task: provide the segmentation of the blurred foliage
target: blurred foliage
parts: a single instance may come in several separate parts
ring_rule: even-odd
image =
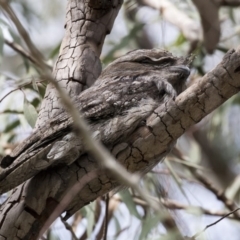
[[[221,189],[227,189],[230,196],[239,203],[239,185],[240,127],[240,96],[236,95],[204,120],[186,133],[178,142],[179,154],[168,158],[166,162],[145,176],[140,184],[151,192],[152,197],[162,202],[166,199],[173,199],[188,204],[190,208],[170,212],[184,234],[191,236],[196,232],[204,228],[207,223],[200,224],[203,217],[201,208],[196,208],[200,211],[192,211],[191,205],[212,209],[213,205],[218,207],[216,211],[225,209],[224,205],[216,200],[216,196],[209,191],[196,177],[194,173],[198,170],[202,170],[205,176],[209,177],[211,181]],[[222,21],[222,37],[213,56],[207,53],[201,41],[189,53],[190,45],[183,33],[164,20],[159,12],[139,5],[137,1],[130,1],[130,5],[120,12],[119,24],[113,29],[112,34],[107,37],[104,47],[102,61],[105,66],[121,55],[133,49],[148,45],[167,49],[175,54],[187,55],[191,54],[195,55],[192,67],[191,84],[197,81],[220,61],[224,53],[239,42],[240,8],[229,8],[221,9],[219,14]],[[25,48],[14,28],[4,16],[0,13],[0,55],[1,59],[0,76],[0,155],[10,152],[15,144],[23,140],[33,129],[46,87],[41,80],[34,66],[29,60],[15,52],[4,44],[4,39],[9,39]],[[108,223],[104,223],[104,219],[96,218],[97,206],[96,201],[80,210],[81,220],[77,228],[77,236],[85,233],[88,238],[94,239],[100,229],[108,227],[109,239],[174,239],[173,233],[166,231],[162,224],[164,216],[159,216],[149,209],[143,201],[139,200],[132,190],[124,189],[117,195],[118,199],[110,198]],[[54,30],[63,28],[65,0],[59,1],[55,0],[50,2],[46,0],[37,2],[28,0],[16,0],[11,2],[19,18],[29,30],[39,49],[45,54],[47,60],[51,65],[55,61],[60,47],[61,33],[55,41],[51,40],[56,34]],[[203,239],[228,239],[226,234],[229,230],[232,240],[239,238],[240,226],[238,222],[235,226],[220,228],[208,235],[203,235]],[[199,21],[198,12],[190,0],[172,2],[190,18]],[[63,225],[60,230],[50,229],[46,237],[50,240],[61,239],[72,239],[63,237]],[[45,36],[46,41],[38,40],[38,31],[42,31]],[[45,33],[45,26],[53,24],[49,36]],[[100,216],[104,215],[103,203],[99,205],[102,210]],[[224,228],[223,238],[217,232],[223,233]],[[111,206],[115,200],[115,208]],[[126,12],[135,9],[130,14]],[[167,36],[163,42],[162,36]],[[72,224],[73,218],[68,222]],[[213,218],[209,219],[213,222]]]

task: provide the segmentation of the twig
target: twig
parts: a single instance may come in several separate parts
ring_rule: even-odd
[[[200,170],[194,169],[188,166],[186,166],[189,170],[196,178],[198,180],[203,183],[204,186],[216,195],[217,199],[218,199],[224,203],[227,208],[231,210],[237,219],[240,219],[240,214],[236,211],[234,210],[238,208],[238,207],[234,202],[225,195],[224,191],[220,190],[212,184],[209,180]],[[186,160],[187,158],[187,157],[182,155],[180,151],[178,151],[178,157],[182,160]]]
[[[65,221],[61,215],[60,217],[62,222],[67,230],[69,230],[72,236],[72,239],[75,240],[79,240],[72,228],[72,226]]]
[[[23,40],[24,40],[30,51],[29,55],[33,58],[37,66],[44,69],[45,70],[44,73],[47,69],[49,70],[47,66],[46,66],[42,55],[32,42],[32,41],[28,33],[22,25],[9,4],[9,2],[5,0],[0,0],[0,4],[3,9],[7,14],[10,18],[16,27]]]
[[[188,205],[169,199],[165,199],[161,198],[160,201],[166,208],[176,210],[184,210],[192,212],[203,212],[201,213],[207,215],[212,216],[216,216],[223,217],[229,214],[228,212],[224,211],[212,211],[214,210],[204,208],[199,206]],[[133,202],[134,200],[135,204],[139,205],[144,208],[147,208],[148,206],[148,205],[145,201],[138,197],[133,197]],[[122,201],[120,197],[114,196],[113,199],[120,202]],[[235,216],[229,218],[239,220],[239,218]],[[159,199],[157,199],[155,198],[156,201],[159,201]]]
[[[66,193],[64,197],[61,201],[57,206],[48,219],[45,223],[41,230],[39,234],[39,237],[43,235],[44,233],[55,220],[66,208],[71,201],[76,195],[87,183],[91,181],[98,176],[99,171],[98,170],[94,170],[90,172],[88,172],[83,178],[82,177],[80,182],[76,182],[72,188]],[[64,218],[63,218],[64,220],[66,219]]]
[[[234,202],[225,195],[224,191],[220,190],[213,185],[200,171],[197,171],[192,169],[192,172],[196,178],[204,184],[206,188],[207,188],[215,194],[217,198],[218,199],[223,202],[228,209],[230,209],[237,219],[240,219],[240,215],[239,212],[235,211],[238,207]]]
[[[29,53],[18,44],[10,41],[6,39],[4,39],[4,43],[8,45],[10,47],[15,51],[20,54],[34,64],[37,65],[38,63]],[[47,63],[45,62],[46,67],[48,67],[51,71],[53,67]]]
[[[110,197],[109,201],[108,214],[108,224],[112,218],[113,215],[115,210],[116,210],[120,202],[115,200],[115,198]],[[105,225],[104,221],[101,225],[101,227],[96,237],[96,240],[102,240],[104,233],[104,223]]]
[[[109,194],[107,194],[105,198],[105,204],[106,204],[105,208],[105,212],[104,227],[104,231],[103,240],[107,240],[108,224],[108,217],[109,201]]]
[[[216,221],[206,226],[203,230],[198,233],[197,233],[191,238],[195,238],[197,237],[207,230],[208,228],[213,226],[220,222],[221,221],[226,218],[230,215],[232,214],[236,215],[235,214],[239,209],[240,211],[240,208],[238,208],[234,210],[222,217]]]
[[[188,177],[185,175],[182,174],[184,173],[181,173],[175,170],[176,173],[178,177],[182,179],[183,180],[188,181],[186,182],[198,184],[202,186],[202,183],[196,180],[197,179],[192,179]],[[150,171],[151,173],[156,174],[167,175],[171,175],[172,177],[172,175],[168,169],[154,169]]]
[[[8,96],[12,93],[18,90],[21,90],[21,87],[18,88],[13,90],[12,90],[6,94],[5,93],[5,97],[4,95],[0,100],[0,103]]]
[[[28,85],[32,84],[32,81],[27,83],[22,84],[18,87],[10,91],[6,94],[0,99],[0,103],[8,96],[12,93],[18,90],[22,90],[22,88]],[[42,81],[38,81],[35,83],[39,83],[47,81],[45,80],[40,80]]]
[[[239,6],[240,5],[240,1],[238,0],[221,0],[219,3],[223,6],[233,6],[231,7]]]

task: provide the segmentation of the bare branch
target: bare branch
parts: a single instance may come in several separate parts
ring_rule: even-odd
[[[105,214],[104,225],[104,229],[103,240],[107,240],[108,225],[109,219],[109,213],[108,215],[109,211],[109,194],[107,194],[105,200],[105,205],[106,203],[105,210]]]
[[[200,171],[196,171],[192,170],[194,171],[193,173],[196,178],[203,183],[206,187],[207,188],[215,194],[217,198],[218,199],[224,203],[227,208],[231,210],[234,215],[239,219],[240,219],[240,215],[238,211],[234,211],[239,207],[234,202],[225,195],[224,191],[220,190],[213,185]]]
[[[6,39],[4,39],[5,44],[6,44],[10,47],[15,51],[20,54],[25,58],[27,59],[31,62],[36,65],[38,64],[38,61],[35,60],[32,55],[31,55],[18,44],[10,41]],[[47,63],[45,63],[46,67],[50,69],[48,70],[52,70],[52,66]]]
[[[71,234],[73,240],[79,240],[74,231],[73,230],[72,226],[65,221],[62,217],[60,217],[62,222],[67,230],[69,230]]]
[[[219,1],[222,6],[230,6],[235,7],[240,5],[240,1],[238,0],[221,0]]]
[[[28,47],[31,53],[32,57],[36,63],[40,64],[40,67],[42,67],[47,71],[46,66],[44,62],[42,54],[39,51],[32,42],[31,38],[30,37],[25,29],[22,25],[21,23],[12,9],[7,0],[1,0],[0,3],[0,4],[2,8],[7,14],[14,24]]]
[[[216,221],[208,225],[200,232],[196,234],[191,238],[195,239],[196,238],[204,232],[209,228],[215,225],[221,221],[229,216],[229,215],[234,214],[238,211],[240,210],[240,208],[238,208],[236,209],[222,217]]]

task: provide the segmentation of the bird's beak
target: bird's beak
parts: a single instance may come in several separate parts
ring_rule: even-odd
[[[173,71],[174,72],[183,74],[186,79],[190,74],[190,68],[186,66],[182,65],[178,65],[180,66],[172,66],[170,67],[170,71]]]

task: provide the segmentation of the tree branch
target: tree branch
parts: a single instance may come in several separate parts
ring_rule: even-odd
[[[15,51],[20,54],[25,58],[27,59],[35,65],[39,64],[37,63],[39,62],[35,60],[37,59],[34,59],[32,55],[31,55],[18,44],[10,41],[6,39],[4,39],[4,43],[14,50]],[[52,70],[52,66],[47,63],[44,63],[49,70]]]

